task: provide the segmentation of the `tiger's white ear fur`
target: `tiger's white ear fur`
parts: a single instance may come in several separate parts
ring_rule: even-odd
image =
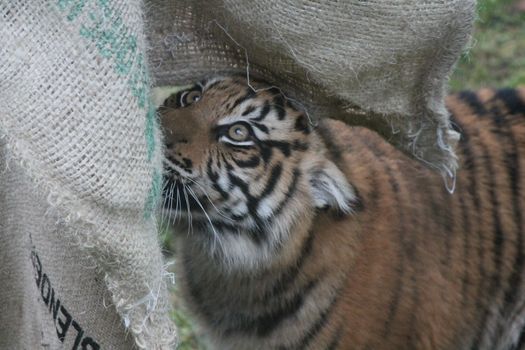
[[[342,172],[332,161],[325,159],[316,163],[307,170],[310,190],[316,208],[323,209],[332,209],[340,211],[344,213],[348,213],[352,212],[352,203],[357,202],[357,197],[353,188],[348,182],[345,176]]]

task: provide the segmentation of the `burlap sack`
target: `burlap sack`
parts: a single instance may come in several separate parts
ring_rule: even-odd
[[[134,345],[144,349],[169,349],[176,339],[169,317],[163,266],[152,213],[160,189],[161,151],[154,111],[148,97],[150,83],[146,68],[144,30],[141,1],[14,0],[0,2],[0,284],[0,349],[64,348],[81,349],[128,349]],[[456,167],[452,145],[457,137],[451,130],[443,104],[444,82],[470,32],[474,0],[421,1],[193,0],[152,0],[147,3],[151,66],[159,85],[182,85],[216,72],[240,71],[259,75],[283,88],[293,98],[302,102],[312,118],[330,116],[374,128],[405,151],[450,175]]]
[[[135,346],[146,349],[169,349],[175,344],[175,330],[170,321],[166,284],[166,275],[158,242],[153,210],[160,190],[162,149],[154,109],[149,100],[150,82],[146,68],[145,45],[141,1],[17,0],[0,2],[0,345],[0,349],[129,349]]]
[[[284,89],[291,97],[303,102],[312,118],[329,116],[375,129],[396,146],[445,174],[452,175],[456,167],[456,160],[452,147],[460,136],[451,130],[448,116],[443,101],[447,76],[470,35],[476,0],[445,0],[441,1],[417,0],[389,1],[273,0],[148,0],[148,25],[151,48],[151,67],[159,85],[183,85],[214,72],[240,71],[258,75]]]

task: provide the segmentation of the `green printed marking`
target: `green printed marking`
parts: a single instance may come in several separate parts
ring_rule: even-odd
[[[160,197],[162,185],[162,176],[158,171],[154,171],[153,178],[150,190],[145,204],[144,213],[144,218],[149,219],[154,212],[156,208],[158,202],[158,198]]]
[[[57,0],[57,5],[58,7],[61,11],[65,10],[67,6],[71,3],[71,0]]]
[[[136,38],[132,36],[128,36],[119,49],[116,53],[116,64],[115,71],[120,75],[126,75],[130,72],[136,52],[137,48],[137,43]]]
[[[146,125],[145,132],[148,162],[152,160],[156,150],[156,137],[155,131],[158,126],[156,110],[150,100],[148,111],[146,118]],[[162,184],[162,177],[158,169],[155,169],[151,185],[150,191],[146,200],[144,211],[144,215],[145,219],[149,219],[155,210],[161,192]]]
[[[148,161],[152,161],[157,150],[156,133],[158,126],[155,107],[149,97],[150,87],[150,80],[143,53],[138,51],[137,37],[133,32],[124,22],[121,14],[111,6],[111,0],[97,0],[93,3],[97,6],[84,15],[84,22],[80,27],[79,32],[81,36],[95,44],[98,52],[101,56],[112,61],[114,70],[119,76],[127,77],[127,83],[131,93],[135,98],[138,107],[146,111],[145,130],[146,149]],[[67,20],[72,22],[79,18],[85,11],[86,0],[56,0],[57,8],[65,14]],[[150,192],[146,201],[144,210],[145,216],[149,218],[154,210],[161,190],[162,178],[158,169],[156,169],[153,176]]]
[[[136,65],[140,68],[134,71],[131,76],[128,82],[130,86],[132,94],[137,98],[137,102],[140,108],[146,108],[146,102],[148,102],[149,84],[145,83],[150,81],[147,72],[144,62],[144,58],[143,55],[139,54],[136,61]]]
[[[157,127],[157,117],[156,110],[150,102],[146,120],[146,125],[145,132],[147,147],[147,156],[149,161],[151,161],[153,157],[156,148],[156,144],[155,131]]]
[[[136,98],[139,108],[146,108],[149,103],[148,99],[148,95],[150,87],[150,80],[143,53],[137,52],[137,37],[133,34],[131,29],[126,26],[120,14],[110,6],[111,1],[107,0],[98,0],[96,3],[98,11],[92,10],[87,13],[87,21],[92,23],[82,23],[79,34],[95,44],[100,55],[108,59],[112,59],[114,64],[113,68],[116,73],[122,76],[129,75],[128,85],[132,93]],[[68,11],[67,18],[71,21],[79,17],[84,9],[86,0],[57,0],[57,6],[62,11]]]
[[[69,14],[67,15],[67,19],[70,21],[74,21],[81,13],[83,9],[85,4],[85,0],[78,0],[74,5],[71,10]]]
[[[59,9],[63,11],[67,8],[69,8],[69,12],[66,17],[69,21],[74,21],[82,12],[84,8],[86,1],[87,0],[58,0],[56,5],[60,8]]]

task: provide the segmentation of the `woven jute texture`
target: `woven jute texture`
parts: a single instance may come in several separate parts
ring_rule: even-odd
[[[302,102],[312,118],[329,117],[340,119],[354,125],[364,125],[376,130],[396,146],[446,175],[452,175],[456,167],[456,160],[453,148],[460,135],[451,130],[448,114],[443,101],[448,74],[470,36],[475,7],[475,0],[443,0],[437,1],[415,0],[392,1],[378,0],[359,1],[305,0],[149,0],[147,22],[150,47],[151,67],[159,85],[183,85],[210,74],[226,72],[250,72],[282,88],[290,97]]]
[[[175,329],[170,320],[166,283],[167,278],[158,241],[154,210],[160,192],[162,149],[155,111],[149,99],[150,81],[146,67],[143,9],[140,1],[72,1],[17,0],[0,2],[0,287],[0,349],[129,349],[134,347],[146,349],[172,349],[176,341]]]

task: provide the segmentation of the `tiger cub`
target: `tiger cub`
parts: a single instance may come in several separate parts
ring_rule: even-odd
[[[370,130],[348,127],[337,121],[324,120],[312,128],[307,117],[276,89],[264,89],[262,82],[249,85],[243,77],[213,77],[167,99],[159,111],[165,134],[166,156],[165,205],[176,223],[176,252],[179,283],[188,307],[206,334],[211,349],[525,349],[525,90],[486,91],[453,95],[447,100],[454,124],[463,135],[458,148],[461,164],[454,195],[448,193],[440,176],[399,152]]]

